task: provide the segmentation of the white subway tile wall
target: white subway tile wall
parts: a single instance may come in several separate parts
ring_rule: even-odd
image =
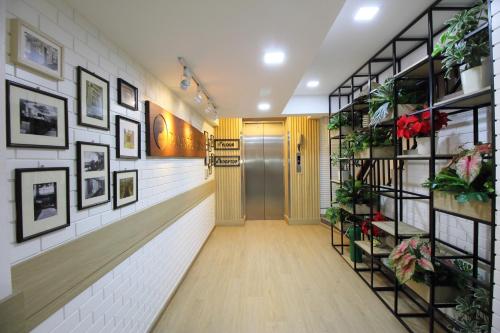
[[[204,121],[202,116],[181,101],[157,78],[128,56],[102,33],[63,0],[7,0],[7,19],[21,18],[50,36],[64,45],[64,81],[52,81],[21,67],[15,66],[8,57],[5,66],[7,79],[63,96],[68,98],[69,150],[17,149],[8,148],[9,190],[7,194],[11,208],[4,215],[3,223],[9,223],[11,230],[11,263],[15,264],[119,220],[126,216],[147,208],[200,185],[212,178],[205,179],[204,159],[146,159],[144,100],[151,100],[203,131],[213,132],[213,128]],[[139,332],[146,331],[151,322],[181,278],[214,225],[214,199],[212,195],[142,248],[87,290],[77,297],[35,329],[36,332],[69,332],[92,331]],[[14,168],[65,166],[70,168],[70,198],[71,226],[66,228],[20,244],[15,243],[15,217]],[[78,140],[96,142],[110,145],[110,170],[139,169],[139,202],[114,211],[111,203],[80,211],[76,207],[76,151],[74,142]],[[76,75],[76,66],[82,66],[110,81],[111,121],[109,132],[77,126]],[[142,159],[135,161],[116,160],[115,155],[115,117],[116,113],[142,122]],[[119,76],[139,88],[139,111],[131,111],[117,104],[116,81]],[[7,37],[7,52],[11,48]]]

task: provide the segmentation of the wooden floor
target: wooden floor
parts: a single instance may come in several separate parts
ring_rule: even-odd
[[[350,333],[369,332],[400,333],[406,331],[403,327],[335,251],[330,246],[330,231],[321,225],[289,226],[284,221],[247,221],[245,227],[217,227],[214,231],[160,320],[154,332],[177,333],[290,333],[301,332],[306,333],[335,332]]]

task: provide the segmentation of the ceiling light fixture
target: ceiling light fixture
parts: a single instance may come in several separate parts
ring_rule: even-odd
[[[199,85],[197,89],[197,93],[195,97],[194,98],[194,102],[197,104],[201,104],[203,100],[203,97],[204,95],[202,90]]]
[[[354,19],[357,21],[369,21],[373,19],[378,12],[379,11],[379,7],[373,6],[369,6],[371,7],[361,7],[357,12],[355,15]]]
[[[180,84],[180,88],[183,90],[187,90],[190,87],[191,83],[191,78],[192,76],[190,71],[188,67],[184,66],[183,71],[183,73]]]
[[[311,88],[315,88],[319,86],[319,81],[315,80],[312,80],[307,82],[307,87]]]
[[[211,117],[217,117],[217,107],[215,103],[212,98],[199,79],[193,72],[187,64],[183,57],[178,57],[179,62],[183,68],[183,74],[180,86],[182,90],[187,90],[191,84],[191,80],[194,81],[197,86],[197,91],[196,95],[193,100],[197,104],[202,104],[205,99],[207,104],[205,111],[213,116]]]
[[[266,111],[270,110],[271,106],[270,104],[266,102],[261,102],[263,103],[259,103],[258,106],[257,106],[260,111]]]
[[[263,60],[266,65],[278,65],[283,63],[285,59],[285,55],[284,52],[278,51],[274,51],[272,52],[266,52],[264,55]]]

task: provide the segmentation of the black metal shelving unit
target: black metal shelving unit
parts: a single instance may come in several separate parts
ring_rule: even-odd
[[[351,209],[345,209],[347,217],[331,227],[331,246],[338,252],[382,302],[410,332],[451,332],[455,323],[450,316],[449,309],[455,307],[456,302],[438,302],[434,276],[424,298],[408,285],[399,285],[394,274],[385,261],[392,249],[375,248],[372,239],[347,240],[344,235],[349,226],[359,226],[362,221],[368,220],[371,235],[375,226],[392,236],[394,245],[404,239],[417,235],[430,239],[432,263],[446,264],[448,259],[463,259],[472,264],[472,275],[469,279],[472,285],[488,289],[492,301],[494,264],[495,220],[495,199],[491,200],[491,222],[471,218],[460,213],[445,211],[434,207],[434,194],[431,190],[423,193],[405,188],[403,174],[416,163],[428,163],[428,177],[432,179],[439,169],[436,162],[451,161],[453,152],[438,155],[435,135],[430,135],[431,151],[429,156],[413,155],[404,155],[403,151],[411,147],[413,141],[398,139],[396,135],[398,113],[397,109],[398,102],[396,92],[393,119],[378,125],[391,129],[393,134],[393,155],[389,157],[375,157],[371,145],[369,157],[342,156],[342,146],[346,128],[342,126],[337,134],[330,131],[330,157],[334,151],[332,147],[334,141],[338,147],[340,170],[349,171],[351,180],[360,179],[370,195],[377,203],[370,206],[369,212],[360,210],[355,204]],[[477,2],[473,1],[465,6],[464,1],[450,0],[438,0],[433,3],[329,95],[330,117],[339,112],[348,113],[352,119],[360,119],[368,114],[370,97],[376,88],[372,87],[373,82],[381,83],[381,76],[390,70],[395,81],[395,92],[399,86],[407,88],[425,87],[427,108],[414,112],[430,111],[432,120],[435,112],[445,112],[451,117],[464,113],[472,113],[472,131],[474,144],[479,144],[479,114],[486,112],[490,123],[488,143],[492,145],[493,159],[495,158],[495,139],[493,74],[490,78],[491,86],[475,93],[439,100],[443,95],[457,87],[442,78],[441,58],[431,56],[436,38],[445,28],[444,22],[460,11],[471,7]],[[473,226],[473,238],[472,251],[465,250],[439,238],[436,228],[436,218],[438,214],[467,219]],[[422,230],[404,222],[405,201],[424,201],[429,206],[428,230]],[[378,223],[371,221],[376,209],[380,211],[382,198],[392,201],[393,210],[387,222]],[[489,229],[489,256],[481,257],[479,253],[479,224]],[[466,39],[481,33],[488,32],[492,56],[491,31],[491,1],[487,0],[488,6],[488,23],[482,25],[465,37]],[[334,186],[342,186],[344,179],[341,171],[337,180],[333,175],[333,169],[330,163],[330,193],[331,201],[335,200],[333,192]],[[356,243],[354,250],[363,254],[363,263],[351,261],[347,250],[351,241]],[[425,56],[410,66],[404,65],[408,56],[425,49]],[[368,131],[372,136],[373,128],[369,126],[358,126],[354,121],[349,131]],[[338,111],[332,112],[333,98],[338,99]],[[434,121],[431,121],[431,134],[436,133]],[[496,179],[495,170],[492,177]]]

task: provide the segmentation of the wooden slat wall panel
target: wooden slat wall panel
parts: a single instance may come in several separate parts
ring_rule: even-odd
[[[286,121],[286,126],[287,130],[290,134],[291,148],[290,153],[291,157],[290,174],[290,195],[291,197],[289,211],[289,223],[319,223],[320,215],[319,160],[319,121],[316,119],[309,119],[306,117],[288,117]],[[301,150],[302,170],[301,174],[296,172],[296,162],[297,144],[300,134],[304,136],[304,142]]]
[[[243,223],[243,214],[241,202],[242,196],[241,171],[241,167],[221,167],[215,168],[216,194],[216,224],[221,225],[237,225]],[[242,130],[242,118],[223,118],[219,120],[219,126],[215,128],[215,139],[240,139],[240,135]],[[240,151],[215,151],[214,154],[223,156],[234,155],[241,155],[241,148]]]

